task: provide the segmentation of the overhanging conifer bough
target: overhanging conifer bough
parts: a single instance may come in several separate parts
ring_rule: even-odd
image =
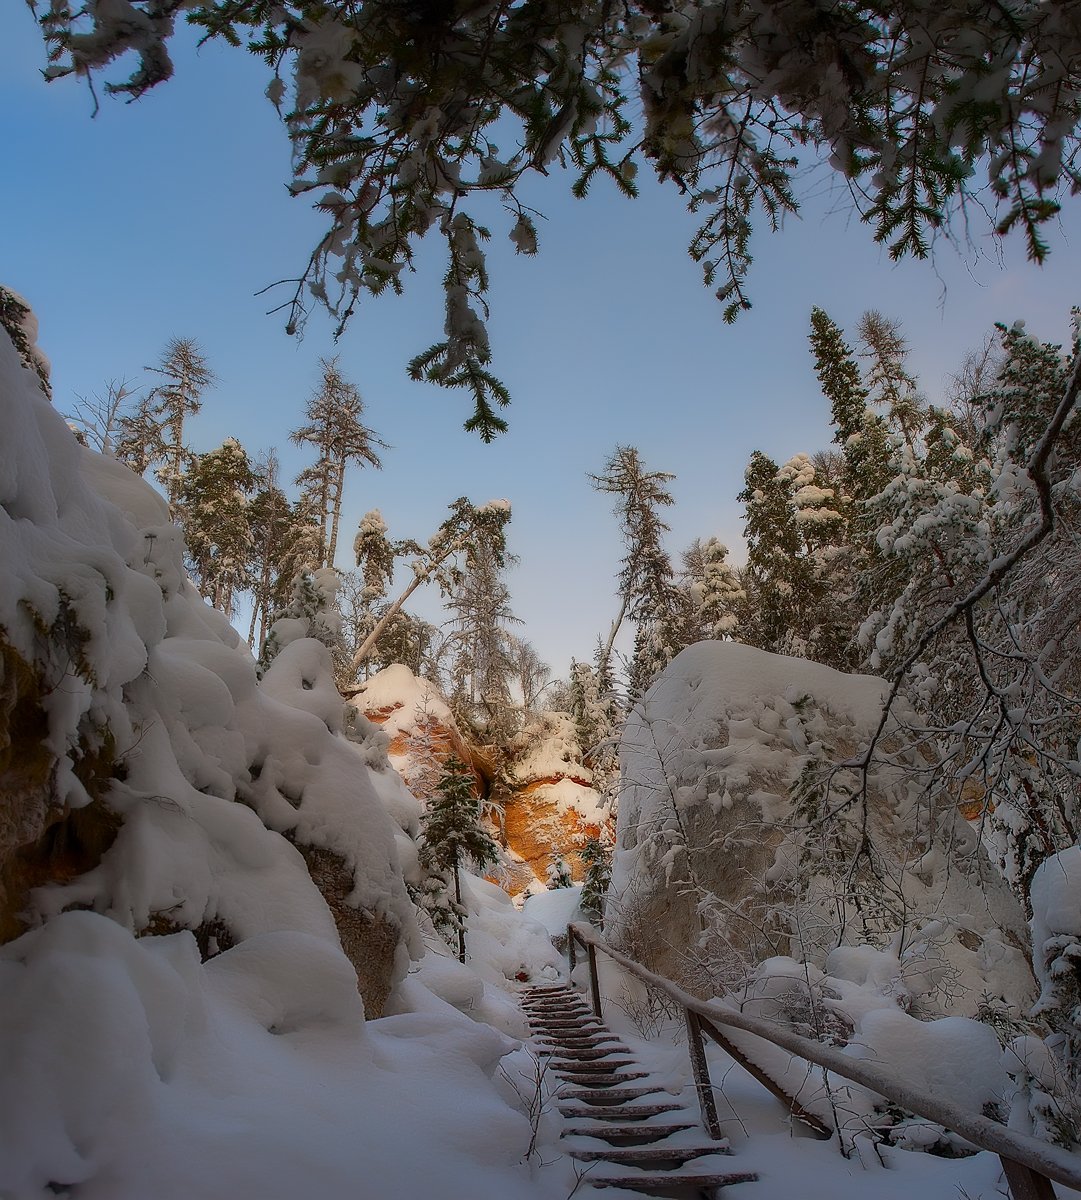
[[[931,238],[965,199],[979,197],[1001,235],[1019,227],[1031,258],[1041,262],[1048,250],[1041,229],[1057,213],[1062,193],[1081,190],[1077,133],[1081,110],[1081,4],[1017,0],[974,6],[967,0],[904,0],[899,4],[766,0],[600,3],[595,0],[217,0],[134,0],[75,9],[65,0],[28,0],[47,38],[50,78],[120,69],[106,90],[136,98],[174,73],[168,47],[178,18],[265,59],[270,71],[267,95],[280,111],[294,149],[293,194],[311,194],[328,227],[297,278],[285,281],[287,329],[298,332],[312,304],[325,305],[343,331],[363,295],[400,290],[419,238],[437,228],[447,245],[444,336],[411,360],[410,375],[471,393],[475,409],[465,424],[488,442],[507,426],[499,413],[510,397],[490,365],[485,244],[493,235],[471,208],[477,193],[495,193],[506,212],[506,230],[518,253],[537,252],[536,213],[521,200],[518,184],[529,174],[567,168],[578,197],[602,174],[630,197],[642,161],[677,186],[702,222],[688,248],[731,320],[751,305],[746,291],[752,216],[775,227],[799,206],[793,179],[800,149],[811,146],[847,181],[863,218],[894,256],[927,256]],[[128,76],[117,61],[130,50],[138,60]]]

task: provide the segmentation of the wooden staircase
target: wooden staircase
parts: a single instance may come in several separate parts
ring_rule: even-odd
[[[531,987],[520,1000],[529,1021],[535,1053],[548,1059],[548,1067],[562,1083],[556,1094],[560,1113],[569,1121],[562,1134],[569,1157],[590,1165],[585,1181],[595,1189],[619,1188],[681,1200],[713,1200],[724,1186],[757,1180],[757,1174],[725,1171],[723,1157],[731,1153],[727,1141],[691,1137],[689,1131],[701,1130],[699,1115],[649,1081],[649,1073],[638,1069],[629,1051],[569,986]]]

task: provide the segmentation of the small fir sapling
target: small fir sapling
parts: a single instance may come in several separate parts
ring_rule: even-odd
[[[465,923],[466,914],[462,899],[460,871],[468,863],[480,870],[498,862],[498,847],[480,823],[480,803],[473,794],[474,778],[465,764],[454,755],[447,760],[442,778],[427,811],[421,818],[422,842],[419,855],[421,865],[432,875],[451,876],[454,888],[452,911],[459,961],[464,963],[466,958]]]
[[[339,576],[334,568],[320,568],[314,571],[308,568],[299,571],[294,579],[290,597],[286,607],[276,613],[258,662],[258,669],[261,677],[276,656],[288,643],[301,637],[315,638],[334,652],[340,647],[340,616],[336,604]]]
[[[557,890],[572,887],[573,883],[570,866],[562,856],[555,856],[549,863],[547,869],[547,890]]]

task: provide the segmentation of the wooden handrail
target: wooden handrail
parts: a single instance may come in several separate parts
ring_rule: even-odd
[[[599,1015],[599,983],[596,972],[596,950],[602,951],[634,976],[665,994],[686,1011],[712,1027],[725,1026],[749,1033],[885,1097],[902,1108],[943,1126],[984,1150],[999,1155],[1014,1200],[1055,1200],[1049,1179],[1081,1192],[1081,1161],[1064,1149],[1012,1130],[985,1117],[923,1094],[904,1082],[891,1078],[881,1067],[846,1055],[836,1048],[795,1034],[782,1026],[748,1015],[721,1000],[701,1001],[667,979],[652,972],[604,942],[589,926],[568,925],[568,943],[571,967],[575,965],[574,947],[576,942],[589,952],[594,1005]],[[771,1080],[773,1093],[783,1097],[790,1107],[796,1103]],[[759,1079],[765,1073],[754,1072]]]

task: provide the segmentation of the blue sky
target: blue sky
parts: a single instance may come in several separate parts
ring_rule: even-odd
[[[636,444],[649,468],[674,472],[671,549],[675,554],[697,536],[720,535],[739,556],[741,474],[753,448],[780,460],[828,444],[827,407],[817,388],[806,339],[811,306],[820,305],[852,333],[861,312],[873,307],[902,320],[925,393],[936,399],[947,375],[996,320],[1026,319],[1034,334],[1064,341],[1076,287],[1081,204],[1052,232],[1053,258],[1043,270],[1027,264],[1017,238],[1001,249],[974,218],[969,246],[939,245],[933,263],[890,263],[825,173],[807,179],[803,220],[756,237],[750,291],[755,308],[730,327],[685,251],[693,225],[673,190],[645,184],[641,199],[629,203],[601,182],[584,203],[571,199],[567,177],[539,181],[530,198],[545,214],[537,259],[516,258],[498,221],[492,253],[495,369],[512,389],[511,432],[487,447],[461,430],[467,398],[406,379],[407,359],[441,336],[439,247],[426,247],[404,297],[369,302],[336,346],[329,321],[315,314],[302,341],[288,338],[258,289],[299,271],[321,226],[304,201],[286,195],[290,149],[275,112],[263,95],[266,70],[242,52],[215,46],[178,56],[178,77],[135,105],[105,98],[95,119],[88,90],[71,79],[47,86],[39,77],[45,54],[28,11],[16,3],[0,12],[0,102],[6,181],[0,201],[5,247],[2,281],[30,299],[41,322],[41,345],[52,361],[58,408],[125,375],[138,385],[171,336],[196,338],[220,379],[189,431],[199,451],[234,435],[253,453],[275,445],[290,476],[307,461],[287,440],[318,377],[318,359],[334,352],[366,398],[368,422],[390,446],[382,472],[356,473],[346,491],[345,552],[361,513],[378,506],[395,536],[428,537],[455,496],[510,498],[514,511],[509,542],[521,559],[510,584],[526,635],[560,674],[573,656],[586,658],[617,609],[613,582],[622,550],[608,500],[587,483],[617,443]]]

